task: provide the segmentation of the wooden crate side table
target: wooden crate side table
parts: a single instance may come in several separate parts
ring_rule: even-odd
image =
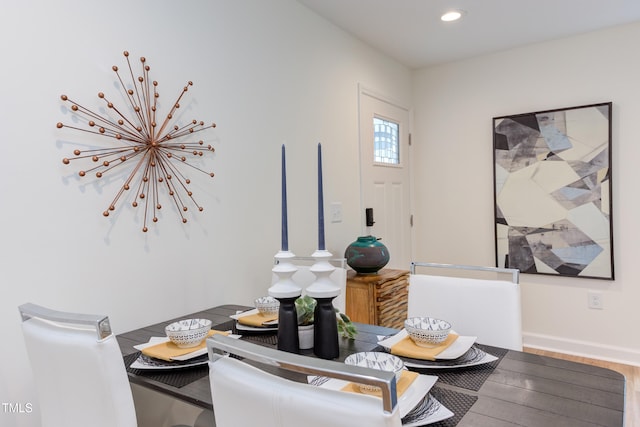
[[[402,328],[407,317],[409,270],[382,269],[376,274],[358,274],[352,270],[347,271],[346,296],[346,304],[345,311],[352,321],[396,328]]]

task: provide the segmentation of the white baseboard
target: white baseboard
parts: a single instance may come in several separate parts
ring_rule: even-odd
[[[530,333],[523,333],[523,340],[524,346],[537,349],[602,360],[623,364],[635,366],[640,366],[640,351],[630,348],[606,345],[590,342],[582,341],[547,335]]]

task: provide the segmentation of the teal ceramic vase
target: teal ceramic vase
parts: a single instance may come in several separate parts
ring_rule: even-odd
[[[374,236],[359,236],[356,241],[350,244],[345,251],[345,257],[348,265],[359,274],[375,274],[389,262],[390,257],[387,247]]]

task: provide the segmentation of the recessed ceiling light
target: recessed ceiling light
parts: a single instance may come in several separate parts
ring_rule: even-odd
[[[465,11],[459,10],[450,10],[452,11],[448,11],[441,16],[441,20],[447,22],[455,21],[460,19],[463,15]]]

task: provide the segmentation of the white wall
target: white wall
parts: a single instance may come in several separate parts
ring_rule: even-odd
[[[185,3],[145,0],[130,2],[119,0],[95,6],[76,0],[51,2],[32,0],[4,5],[0,20],[2,67],[0,71],[0,122],[3,131],[0,149],[0,233],[3,252],[0,261],[0,319],[4,344],[0,376],[0,403],[37,403],[22,341],[17,305],[30,301],[61,309],[109,313],[116,333],[218,304],[247,303],[264,292],[271,278],[272,258],[280,244],[280,144],[287,143],[290,248],[299,255],[309,255],[316,246],[316,143],[322,141],[325,167],[325,203],[342,202],[343,223],[326,223],[328,249],[338,256],[361,231],[358,179],[357,88],[358,82],[407,105],[415,104],[414,154],[416,226],[416,259],[492,265],[493,261],[493,213],[491,117],[606,101],[614,102],[614,209],[616,282],[522,275],[526,343],[640,364],[640,338],[632,326],[639,323],[640,288],[635,281],[634,257],[639,204],[634,165],[640,147],[637,143],[640,111],[636,88],[640,65],[633,43],[640,35],[639,24],[511,51],[417,72],[412,86],[409,71],[354,40],[292,0],[192,1]],[[96,92],[115,93],[112,65],[124,66],[123,50],[146,57],[163,98],[171,100],[188,80],[195,82],[182,108],[199,120],[215,121],[219,127],[208,135],[217,150],[211,164],[217,178],[193,177],[195,192],[206,212],[189,216],[189,223],[181,225],[170,211],[146,234],[140,232],[140,213],[127,208],[105,220],[101,213],[119,186],[116,180],[98,188],[91,179],[77,180],[74,166],[65,166],[59,161],[87,136],[56,130],[55,123],[68,120],[58,96],[64,93],[90,106],[100,106]],[[0,406],[0,425],[37,426],[37,414],[6,414]],[[604,292],[604,311],[586,309],[586,292],[591,289]]]
[[[326,223],[327,248],[337,256],[361,233],[358,174],[357,91],[359,82],[409,105],[411,72],[336,29],[293,0],[194,0],[187,2],[116,0],[99,5],[76,0],[48,1],[32,0],[4,4],[0,19],[1,55],[0,84],[2,142],[0,146],[0,233],[3,251],[0,261],[0,318],[3,353],[0,366],[0,403],[34,403],[34,414],[6,414],[0,406],[0,425],[37,426],[37,405],[22,339],[17,306],[29,301],[64,310],[107,313],[117,333],[219,304],[248,303],[265,292],[270,283],[272,260],[280,245],[280,144],[287,143],[290,249],[299,255],[310,255],[317,245],[316,143],[323,142],[325,203],[342,202],[343,223]],[[123,51],[128,49],[136,67],[139,56],[145,56],[164,102],[172,102],[189,79],[195,83],[181,104],[186,117],[219,124],[207,137],[217,150],[209,165],[217,177],[192,176],[195,195],[206,211],[188,215],[189,222],[183,226],[169,208],[147,234],[141,233],[140,212],[124,206],[119,214],[105,218],[101,215],[122,182],[117,179],[95,186],[93,178],[76,179],[77,166],[61,163],[88,135],[55,129],[57,121],[70,122],[58,97],[63,93],[94,109],[101,106],[96,93],[117,94],[112,64],[125,68]]]
[[[525,345],[602,358],[640,365],[640,337],[636,327],[640,323],[638,269],[636,257],[640,212],[640,194],[637,189],[640,152],[640,103],[638,88],[640,61],[634,42],[640,38],[640,23],[562,40],[529,46],[416,72],[414,78],[415,98],[414,157],[416,194],[416,259],[437,262],[484,265],[494,265],[492,117],[613,101],[613,207],[615,281],[531,275],[521,275]],[[602,291],[604,300],[604,310],[587,309],[587,292],[591,290]]]

